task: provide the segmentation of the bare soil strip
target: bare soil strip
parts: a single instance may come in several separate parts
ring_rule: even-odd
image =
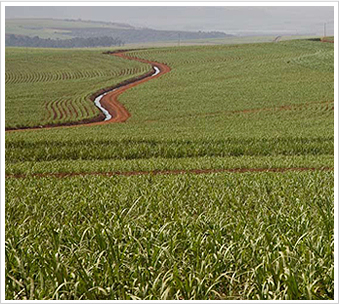
[[[123,82],[121,86],[116,86],[117,89],[108,93],[101,98],[100,102],[102,107],[103,107],[111,114],[112,118],[108,120],[94,123],[90,125],[99,125],[111,123],[118,123],[125,122],[131,115],[124,106],[118,100],[118,96],[125,92],[127,90],[151,79],[157,78],[171,70],[170,67],[164,64],[141,59],[134,57],[133,58],[128,56],[122,51],[115,53],[114,52],[108,53],[125,59],[134,60],[153,65],[153,70],[149,73],[145,74],[147,77],[142,76],[138,78],[133,79],[133,81],[126,81],[126,86]],[[159,70],[158,74],[155,67]]]
[[[332,171],[335,169],[330,167],[314,168],[297,167],[291,168],[240,168],[218,169],[202,169],[180,170],[165,170],[143,171],[131,171],[95,172],[83,172],[61,173],[46,173],[24,174],[6,174],[5,177],[8,178],[16,178],[37,177],[41,178],[46,177],[55,177],[59,178],[79,176],[124,176],[147,175],[168,175],[191,174],[202,174],[221,173],[225,172],[232,173],[261,172],[276,172],[281,173],[295,171],[293,172],[310,171]]]
[[[332,101],[309,102],[304,103],[300,104],[292,104],[273,107],[261,108],[256,108],[239,110],[229,111],[217,111],[213,112],[201,113],[182,115],[178,115],[177,118],[196,117],[206,117],[222,115],[245,114],[259,113],[265,111],[282,111],[289,110],[294,111],[298,110],[301,111],[315,105],[325,106],[321,109],[324,111],[330,111],[328,110],[334,111],[334,106],[328,106],[334,103],[333,99]],[[147,120],[144,122],[150,123],[159,122],[159,120],[152,119],[154,120]]]
[[[49,129],[59,127],[89,126],[125,122],[131,115],[125,107],[118,100],[118,96],[125,92],[127,90],[140,84],[155,78],[157,78],[170,71],[170,67],[165,64],[146,60],[135,57],[130,57],[125,54],[126,50],[114,52],[105,52],[105,54],[111,54],[118,57],[131,60],[134,60],[152,65],[152,71],[140,76],[129,79],[114,86],[100,90],[89,97],[94,102],[95,98],[106,92],[108,93],[100,100],[101,106],[105,108],[110,114],[112,118],[108,120],[105,120],[105,116],[102,112],[96,117],[79,121],[57,124],[52,124],[40,126],[13,128],[6,128],[7,132],[32,130]],[[54,108],[51,109],[55,112]]]

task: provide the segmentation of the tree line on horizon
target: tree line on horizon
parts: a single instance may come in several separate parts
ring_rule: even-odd
[[[44,39],[37,36],[33,37],[25,36],[20,36],[12,34],[6,35],[5,44],[6,46],[23,47],[31,47],[54,48],[71,48],[94,47],[102,47],[119,46],[124,45],[124,41],[119,38],[109,37],[110,36],[95,37],[91,37],[87,38],[77,37],[69,39],[52,39],[50,38]]]

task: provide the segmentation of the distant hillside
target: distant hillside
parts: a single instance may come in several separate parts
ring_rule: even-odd
[[[66,35],[85,38],[101,36],[102,35],[107,36],[118,37],[126,43],[148,42],[177,40],[181,39],[183,40],[196,39],[219,38],[224,38],[232,35],[227,35],[221,32],[198,32],[176,31],[163,31],[150,29],[146,28],[138,29],[125,29],[91,28],[81,29],[68,29],[69,32],[65,33]]]
[[[96,47],[101,47],[120,46],[124,44],[120,39],[106,36],[100,37],[95,37],[83,38],[79,37],[68,39],[49,39],[51,38],[44,39],[37,36],[33,37],[18,35],[10,34],[6,34],[5,44],[6,46],[21,47],[28,47],[51,48],[73,48]]]
[[[156,30],[147,28],[136,28],[127,24],[108,22],[103,22],[79,20],[36,19],[6,19],[6,36],[11,34],[15,35],[24,36],[55,39],[86,38],[90,38],[106,36],[121,40],[125,43],[149,42],[162,41],[199,39],[216,38],[224,38],[233,36],[220,32],[209,32],[169,31]]]

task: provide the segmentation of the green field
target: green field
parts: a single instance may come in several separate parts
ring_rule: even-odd
[[[171,72],[127,91],[118,98],[132,115],[126,123],[86,127],[58,128],[6,133],[6,299],[319,299],[334,299],[333,213],[334,191],[333,169],[334,153],[334,44],[317,41],[295,40],[276,43],[161,48],[129,52],[134,56],[165,63],[171,67]],[[52,79],[50,89],[55,100],[80,94],[88,108],[91,102],[85,97],[91,92],[122,80],[113,71],[129,70],[128,78],[148,70],[148,66],[102,54],[101,50],[69,51],[6,49],[6,79],[22,79],[21,83],[6,82],[6,126],[45,124],[42,118],[48,112],[44,105],[45,97],[36,94],[36,89],[50,83],[30,81],[37,62],[42,66],[36,72],[44,71]],[[303,168],[307,171],[267,172],[155,175],[153,170],[231,169],[235,168]],[[76,67],[80,71],[103,71],[103,76],[63,80],[57,78],[58,73],[67,70],[72,76]],[[148,175],[122,176],[97,176],[92,173],[150,171]],[[62,178],[35,176],[41,173],[81,173],[85,175]],[[27,111],[22,116],[10,108],[19,107],[25,96]],[[18,61],[26,64],[25,75],[20,76]],[[28,114],[31,106],[38,115]],[[65,115],[64,119],[74,120],[73,116]]]

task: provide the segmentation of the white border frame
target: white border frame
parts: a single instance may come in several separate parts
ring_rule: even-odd
[[[337,203],[339,198],[338,193],[338,140],[337,136],[338,126],[338,2],[245,2],[226,2],[220,1],[206,2],[193,1],[195,2],[179,2],[175,1],[169,2],[146,1],[119,2],[39,2],[1,2],[1,109],[0,113],[1,117],[1,198],[1,297],[0,299],[1,303],[16,303],[22,301],[10,300],[5,300],[5,206],[5,9],[9,6],[160,6],[204,6],[208,7],[219,6],[316,6],[327,6],[334,7],[334,92],[334,100],[335,104],[334,115],[334,128],[335,132],[334,143],[334,211],[335,216],[334,227],[334,250],[335,254],[334,259],[334,285],[335,289],[334,300],[322,301],[324,300],[304,300],[303,303],[338,303],[338,293],[337,289],[338,281],[338,209]],[[25,300],[24,303],[63,303],[67,302],[80,303],[115,303],[120,302],[129,303],[150,302],[146,300],[108,300],[104,301],[96,300],[75,300],[71,301],[53,300]],[[195,300],[196,303],[227,303],[235,303],[239,300]],[[275,301],[261,301],[267,303],[300,303],[302,300],[277,300]],[[176,302],[175,300],[152,300],[151,303]],[[242,303],[258,303],[258,300],[243,300]],[[187,300],[180,300],[181,303],[188,303],[193,301]]]

